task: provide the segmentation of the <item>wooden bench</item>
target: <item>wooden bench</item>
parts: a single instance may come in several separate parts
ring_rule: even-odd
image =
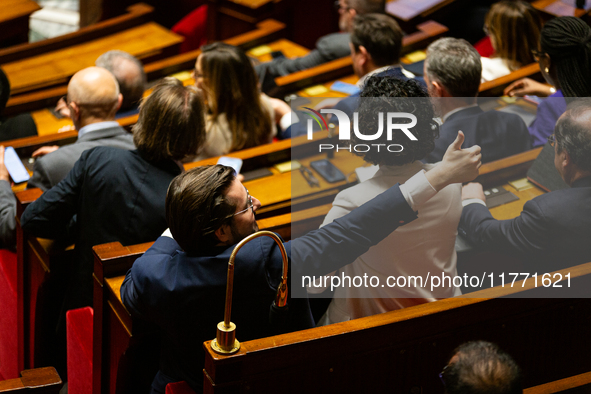
[[[205,393],[267,392],[276,386],[287,392],[357,391],[365,392],[397,387],[400,392],[436,392],[440,384],[437,374],[443,368],[455,347],[468,340],[484,339],[498,343],[513,356],[526,372],[525,386],[532,386],[588,370],[591,362],[586,356],[590,343],[584,339],[591,308],[591,301],[584,299],[498,299],[504,296],[526,295],[535,296],[537,291],[531,282],[517,282],[513,288],[494,288],[475,293],[470,297],[462,296],[338,324],[242,343],[241,351],[227,358],[208,351],[205,369]],[[117,393],[116,387],[139,383],[144,377],[117,374],[122,371],[119,363],[142,365],[145,360],[130,357],[130,349],[138,353],[147,334],[127,312],[121,302],[119,292],[124,276],[108,277],[126,270],[148,245],[144,244],[126,248],[115,242],[95,247],[95,291],[100,288],[103,298],[95,297],[95,317],[97,308],[103,308],[102,321],[95,319],[95,350],[99,349],[103,360],[103,382],[110,382],[110,393]],[[570,271],[572,281],[584,281],[587,286],[591,278],[591,262],[559,272],[564,275]],[[539,365],[539,359],[545,359],[544,366]],[[548,338],[553,338],[554,344],[547,343]],[[560,338],[552,334],[559,330]]]
[[[591,362],[588,357],[591,344],[585,337],[591,305],[588,299],[522,299],[506,299],[498,297],[513,296],[539,296],[538,289],[533,289],[531,281],[522,288],[519,282],[515,288],[494,288],[474,293],[472,297],[457,297],[337,324],[242,343],[241,349],[234,355],[222,356],[212,352],[209,340],[204,345],[206,349],[204,393],[217,393],[266,392],[278,387],[287,393],[360,392],[388,392],[394,388],[398,392],[437,392],[443,390],[438,374],[446,364],[454,348],[469,340],[487,340],[498,344],[515,358],[525,372],[525,386],[531,386],[589,370]],[[591,262],[567,270],[579,285],[589,285],[591,278]]]
[[[5,0],[0,3],[0,47],[5,47],[28,42],[29,30],[29,18],[31,14],[41,8],[37,3],[32,0]]]
[[[274,80],[277,87],[271,94],[276,97],[281,97],[289,93],[292,93],[309,86],[320,83],[351,74],[353,71],[351,57],[347,56],[309,69],[296,72],[285,76],[278,77]],[[402,55],[427,46],[431,42],[445,34],[448,30],[448,28],[434,21],[428,21],[421,24],[416,27],[417,31],[403,37]]]
[[[0,381],[0,393],[24,393],[47,394],[51,394],[58,393],[62,387],[62,382],[56,370],[52,367],[45,367],[43,368],[25,370],[21,372],[21,377],[19,378]]]
[[[153,7],[143,3],[138,3],[127,8],[127,13],[121,16],[100,22],[94,25],[88,27],[84,27],[75,32],[57,37],[36,42],[17,45],[8,48],[0,49],[0,64],[8,63],[74,46],[88,42],[132,28],[148,22],[153,11]]]
[[[15,95],[53,86],[67,83],[72,75],[83,68],[94,65],[95,60],[102,54],[114,48],[125,51],[146,62],[173,55],[178,52],[178,47],[183,38],[152,22],[126,29],[118,32],[89,41],[33,56],[2,64],[3,69],[11,83],[11,94]]]

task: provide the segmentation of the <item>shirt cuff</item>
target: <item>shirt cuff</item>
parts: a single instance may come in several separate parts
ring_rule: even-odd
[[[399,187],[405,199],[413,211],[417,211],[419,206],[423,204],[438,193],[429,182],[425,175],[425,171],[423,169],[405,182],[404,184]]]
[[[462,206],[464,207],[468,205],[477,203],[485,206],[486,208],[486,203],[480,199],[476,198],[470,198],[468,199],[462,200]]]
[[[292,111],[290,111],[281,117],[279,124],[279,128],[280,127],[282,131],[284,131],[291,125],[300,121],[296,113]]]
[[[174,239],[174,238],[171,233],[169,228],[167,228],[162,234],[161,236],[168,237],[172,239]]]

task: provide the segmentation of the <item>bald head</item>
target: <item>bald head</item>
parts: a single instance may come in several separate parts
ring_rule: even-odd
[[[79,113],[82,123],[91,123],[101,121],[114,119],[115,114],[120,105],[120,95],[118,83],[115,78],[108,70],[97,67],[89,67],[76,73],[71,79],[68,85],[68,103]]]

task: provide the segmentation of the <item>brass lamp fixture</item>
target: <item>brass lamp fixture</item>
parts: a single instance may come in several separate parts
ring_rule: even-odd
[[[282,256],[283,264],[281,282],[278,287],[276,297],[274,303],[276,307],[283,308],[287,306],[287,302],[288,288],[287,284],[288,262],[287,254],[284,246],[280,238],[275,233],[268,231],[259,231],[245,238],[236,245],[229,259],[228,266],[226,298],[224,320],[217,325],[217,331],[216,338],[211,341],[211,347],[216,353],[228,355],[237,352],[240,348],[240,343],[235,337],[236,325],[230,321],[232,301],[234,270],[234,261],[237,253],[245,244],[254,239],[263,236],[271,237],[278,245]]]

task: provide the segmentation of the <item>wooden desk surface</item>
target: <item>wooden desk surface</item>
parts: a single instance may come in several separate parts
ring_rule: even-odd
[[[10,81],[12,95],[56,84],[65,84],[74,73],[86,67],[93,66],[95,61],[100,55],[109,50],[116,49],[125,51],[141,59],[154,55],[183,41],[182,37],[152,22],[131,29],[83,44],[41,55],[2,65],[2,67]]]
[[[584,9],[578,9],[570,5],[565,3],[560,0],[539,0],[532,2],[533,6],[540,11],[556,17],[567,16],[584,17],[589,11],[591,7],[588,1]]]
[[[273,51],[282,51],[284,55],[288,58],[292,58],[304,56],[310,52],[310,50],[300,45],[290,41],[286,39],[281,39],[268,44],[250,49],[247,53],[248,55],[257,59],[261,62],[271,61],[273,59],[269,50],[264,50],[261,48],[267,47]],[[260,51],[267,52],[260,55]]]
[[[37,3],[32,0],[2,0],[0,3],[0,23],[12,20],[20,17],[27,16],[41,8]]]
[[[397,18],[404,21],[408,21],[420,15],[420,16],[425,17],[443,7],[453,2],[455,0],[389,0],[386,5],[386,11]]]

